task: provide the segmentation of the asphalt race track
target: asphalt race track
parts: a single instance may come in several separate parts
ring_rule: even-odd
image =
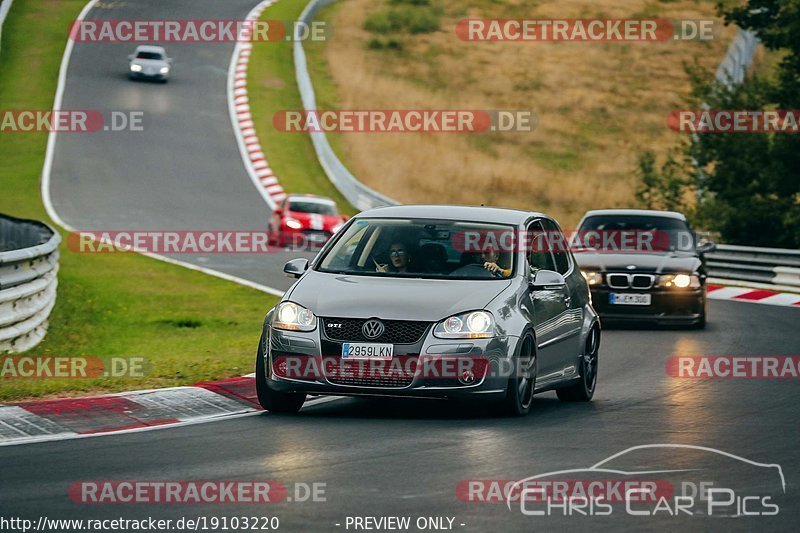
[[[799,515],[797,497],[800,461],[796,448],[800,438],[796,412],[800,394],[795,380],[696,380],[669,378],[664,371],[668,356],[678,354],[795,354],[800,340],[796,327],[800,310],[733,302],[713,302],[709,327],[703,332],[615,330],[605,332],[601,353],[599,390],[591,404],[562,404],[550,392],[536,397],[532,415],[521,419],[494,418],[482,411],[438,402],[343,399],[304,409],[297,417],[263,414],[228,421],[132,434],[0,448],[3,473],[0,494],[4,515],[97,518],[265,515],[280,517],[282,531],[337,531],[348,515],[452,516],[463,531],[529,531],[567,528],[581,530],[611,527],[630,530],[665,529],[795,531]],[[485,479],[515,480],[550,471],[590,466],[631,446],[651,443],[686,444],[712,447],[759,462],[781,464],[785,477],[788,502],[778,516],[734,519],[699,517],[653,519],[645,517],[528,517],[499,503],[465,503],[455,495],[460,480]],[[285,502],[266,506],[132,505],[78,505],[67,498],[68,485],[77,480],[153,480],[219,479],[276,480],[290,487],[294,483],[326,483],[326,502]]]
[[[800,309],[726,301],[710,301],[708,329],[702,331],[662,329],[605,330],[602,342],[598,391],[590,404],[564,404],[550,392],[536,397],[532,415],[523,419],[495,418],[483,409],[435,401],[343,399],[304,408],[297,417],[259,414],[220,422],[135,433],[0,448],[0,508],[3,516],[64,518],[148,518],[278,516],[281,531],[347,531],[347,516],[452,517],[454,530],[487,531],[589,530],[796,531],[800,520],[799,387],[793,379],[679,379],[668,376],[664,366],[671,355],[797,355],[800,347]],[[125,72],[128,44],[75,44],[64,96],[63,109],[145,110],[145,131],[59,135],[53,165],[51,194],[55,209],[68,224],[81,229],[265,229],[268,211],[244,170],[229,121],[226,94],[226,72],[233,46],[229,43],[173,45],[167,51],[175,58],[174,77],[167,85],[129,82]],[[787,485],[778,515],[747,518],[708,517],[570,516],[531,517],[501,503],[467,503],[455,493],[460,481],[480,479],[517,480],[545,472],[588,467],[631,446],[656,443],[706,446],[762,463],[780,465]],[[68,486],[78,480],[204,480],[277,480],[285,485],[325,483],[325,501],[283,502],[268,505],[84,505],[68,498]],[[131,19],[150,17],[157,19],[241,18],[254,5],[254,0],[150,0],[115,2],[91,11],[88,18]],[[240,255],[179,258],[281,289],[289,286],[280,269],[288,254],[265,257]],[[751,473],[734,469],[727,472],[740,485],[748,484]]]
[[[58,134],[51,173],[51,199],[56,212],[68,225],[81,230],[266,230],[270,211],[246,173],[237,146],[229,116],[226,84],[233,43],[174,43],[165,47],[174,61],[170,83],[134,82],[127,79],[127,57],[136,47],[128,43],[76,42],[72,53],[61,109],[102,111],[106,118],[111,111],[143,111],[143,131],[104,131],[80,134]],[[140,0],[100,4],[89,12],[86,20],[199,19],[242,19],[255,4],[253,0],[214,1],[210,0]],[[290,256],[278,253],[266,255],[238,254],[178,255],[177,259],[224,272],[284,291],[292,283],[280,270]]]

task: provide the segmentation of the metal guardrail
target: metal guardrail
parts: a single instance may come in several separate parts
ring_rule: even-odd
[[[353,206],[360,210],[364,210],[385,205],[397,205],[396,201],[375,191],[362,183],[346,168],[333,151],[324,132],[311,132],[310,136],[319,162],[332,183]],[[315,95],[308,70],[306,55],[299,34],[301,28],[297,25],[294,43],[294,58],[296,78],[305,111],[313,111],[317,110]],[[311,0],[300,16],[300,22],[310,25],[316,13],[322,8],[330,4],[336,0]]]
[[[0,352],[20,352],[33,347],[42,340],[47,330],[49,315],[55,303],[59,254],[57,249],[61,239],[58,233],[44,223],[0,215]]]
[[[752,64],[754,55],[759,43],[755,33],[741,29],[730,45],[724,58],[718,67],[716,73],[716,80],[727,87],[743,82],[748,68]]]
[[[795,286],[800,287],[800,250],[752,247],[729,245],[719,245],[714,252],[706,254],[706,261],[709,274],[713,277],[725,279]]]
[[[3,24],[10,9],[13,2],[13,0],[0,0],[0,49],[2,45],[2,32]]]

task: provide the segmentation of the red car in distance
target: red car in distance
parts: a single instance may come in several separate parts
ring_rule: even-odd
[[[319,249],[335,233],[341,229],[348,217],[339,214],[336,204],[333,200],[320,196],[308,194],[289,194],[272,213],[268,227],[271,244],[284,247]]]

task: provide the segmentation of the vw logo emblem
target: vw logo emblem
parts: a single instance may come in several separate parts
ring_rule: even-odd
[[[380,321],[376,319],[370,319],[363,324],[362,329],[363,336],[369,339],[375,339],[384,334],[385,328],[384,324]]]

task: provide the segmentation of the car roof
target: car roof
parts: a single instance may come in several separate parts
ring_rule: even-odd
[[[599,210],[591,210],[586,212],[583,218],[599,215],[617,215],[621,216],[625,215],[654,216],[676,219],[686,221],[686,217],[682,214],[677,212],[671,211],[637,209],[636,209],[603,209]]]
[[[531,217],[536,216],[547,217],[543,214],[514,209],[478,206],[444,205],[398,205],[380,207],[368,210],[358,214],[356,218],[414,218],[452,220],[476,222],[484,222],[519,225],[523,223]]]
[[[147,52],[160,53],[166,55],[165,49],[161,46],[145,45],[140,45],[135,49],[135,53],[142,52]]]

